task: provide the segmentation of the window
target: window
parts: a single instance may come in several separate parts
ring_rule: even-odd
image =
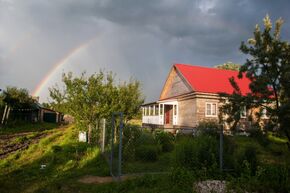
[[[155,115],[158,115],[159,113],[159,106],[157,105],[155,105]]]
[[[217,103],[206,103],[206,116],[209,117],[216,117],[217,115]]]
[[[154,105],[150,106],[150,115],[153,116],[154,114]]]
[[[164,105],[162,104],[160,104],[160,115],[163,115],[163,111]]]
[[[247,114],[247,110],[245,106],[243,106],[240,113],[240,117],[242,118],[246,118]]]

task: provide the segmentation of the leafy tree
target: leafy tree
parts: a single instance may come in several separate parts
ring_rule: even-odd
[[[0,97],[2,102],[0,103],[8,105],[10,107],[18,109],[23,108],[29,108],[34,101],[34,99],[30,96],[28,91],[26,89],[14,87],[7,87],[0,95]]]
[[[270,116],[270,122],[268,125],[270,129],[276,128],[284,131],[289,141],[290,141],[290,128],[289,124],[290,116],[289,108],[290,106],[289,102],[290,96],[290,47],[288,42],[280,40],[280,35],[281,27],[283,23],[283,19],[277,19],[274,32],[272,30],[272,24],[268,14],[264,19],[264,30],[261,32],[259,25],[256,25],[253,38],[249,39],[247,43],[242,41],[240,50],[249,57],[240,69],[238,78],[243,78],[244,76],[251,80],[250,87],[251,92],[245,96],[242,95],[236,82],[233,76],[230,81],[235,91],[232,95],[221,94],[221,96],[228,97],[230,102],[223,108],[223,112],[227,112],[230,118],[236,115],[231,113],[235,110],[236,113],[241,111],[242,106],[247,106],[248,108],[257,107],[261,107],[266,108],[268,113]]]
[[[69,114],[73,116],[78,127],[82,129],[88,127],[89,139],[89,143],[91,138],[92,128],[97,126],[101,118],[110,118],[113,112],[120,111],[124,112],[124,116],[126,121],[132,118],[132,117],[138,110],[143,101],[141,94],[139,81],[130,81],[129,83],[125,83],[121,85],[115,85],[112,73],[105,73],[101,71],[87,77],[84,72],[80,77],[74,77],[72,73],[63,74],[63,79],[64,87],[62,90],[56,86],[49,89],[52,100],[51,105],[53,108]]]
[[[241,66],[240,64],[236,64],[231,62],[226,62],[226,63],[214,66],[216,67],[214,68],[229,70],[239,71],[239,70]]]
[[[142,94],[139,88],[140,88],[140,84],[139,82],[135,80],[131,80],[129,83],[125,83],[121,85],[119,85],[119,103],[118,107],[119,111],[123,112],[124,114],[124,118],[125,122],[129,121],[131,119],[135,116],[140,112],[140,106],[144,101]]]

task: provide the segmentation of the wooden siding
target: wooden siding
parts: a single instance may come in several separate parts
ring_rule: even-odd
[[[218,99],[206,98],[199,98],[195,99],[197,100],[197,110],[196,117],[198,121],[198,122],[203,121],[218,121],[218,112],[219,114],[218,110],[220,106],[219,104],[219,100]],[[216,103],[217,105],[217,113],[215,117],[207,117],[206,114],[206,103]]]
[[[178,121],[178,125],[179,125],[187,127],[196,127],[199,123],[201,121],[207,121],[211,120],[214,121],[218,121],[218,109],[217,112],[217,116],[215,117],[206,117],[205,115],[206,107],[206,103],[217,103],[218,108],[222,105],[219,101],[219,97],[218,96],[208,95],[197,95],[195,96],[187,99],[181,100],[178,101],[179,114]]]
[[[160,96],[160,100],[177,96],[187,93],[191,92],[192,91],[182,78],[181,75],[179,75],[175,68],[172,68],[172,69],[167,79],[163,89]]]
[[[194,98],[190,98],[192,99],[183,100],[178,102],[178,112],[179,110],[178,125],[179,125],[187,127],[195,127],[197,123],[196,112],[196,99]]]

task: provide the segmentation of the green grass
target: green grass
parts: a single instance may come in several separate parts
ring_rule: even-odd
[[[70,183],[75,183],[80,176],[89,174],[92,175],[104,176],[109,174],[109,170],[106,162],[101,156],[98,148],[84,143],[80,143],[76,141],[76,131],[72,126],[64,130],[53,130],[44,138],[39,141],[39,143],[31,145],[27,150],[16,152],[4,159],[0,160],[0,192],[16,192],[55,192],[55,189],[58,189],[60,182]],[[40,169],[42,164],[46,165],[46,169]]]
[[[145,193],[180,192],[191,192],[187,189],[183,189],[177,184],[183,181],[181,175],[181,181],[173,182],[171,172],[174,165],[172,161],[175,155],[174,151],[167,153],[159,153],[157,161],[153,162],[137,161],[123,161],[123,173],[169,172],[162,174],[148,175],[125,181],[119,183],[115,182],[106,184],[83,184],[77,181],[84,175],[105,176],[109,176],[109,171],[108,164],[100,153],[99,148],[93,145],[89,145],[85,143],[77,142],[77,130],[72,126],[65,129],[61,129],[57,128],[33,133],[23,137],[18,137],[13,140],[13,143],[20,143],[24,140],[32,140],[37,134],[46,133],[46,136],[37,143],[30,145],[28,149],[16,152],[5,158],[0,160],[0,193],[16,193],[20,192],[27,193],[48,193],[52,192],[63,193],[80,192],[78,193],[101,192],[99,193],[114,192]],[[266,146],[261,145],[255,138],[240,136],[233,137],[237,151],[241,151],[249,146],[256,148],[259,161],[266,163],[273,163],[277,164],[290,163],[290,156],[286,144],[276,139],[274,141],[270,139],[270,143]],[[188,137],[182,137],[175,141],[177,146],[183,141],[188,139]],[[46,165],[46,169],[40,169],[42,164]],[[15,129],[13,132],[19,131],[19,129]],[[190,180],[190,186],[194,181]],[[25,127],[31,128],[29,125]]]
[[[24,123],[20,123],[12,125],[8,125],[1,127],[0,128],[0,135],[3,134],[13,134],[21,132],[37,132],[46,130],[50,130],[58,127],[58,124],[54,123],[44,123],[46,122],[40,123],[26,123],[22,122]]]

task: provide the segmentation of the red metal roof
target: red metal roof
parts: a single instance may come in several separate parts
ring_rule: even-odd
[[[250,80],[247,78],[243,77],[242,79],[237,79],[238,71],[226,70],[214,68],[205,67],[188,65],[184,64],[175,64],[175,66],[179,72],[180,72],[190,85],[194,91],[199,92],[211,93],[215,93],[217,94],[222,92],[225,93],[232,94],[234,90],[229,81],[229,78],[234,77],[241,90],[242,94],[244,95],[251,92],[249,88]]]

